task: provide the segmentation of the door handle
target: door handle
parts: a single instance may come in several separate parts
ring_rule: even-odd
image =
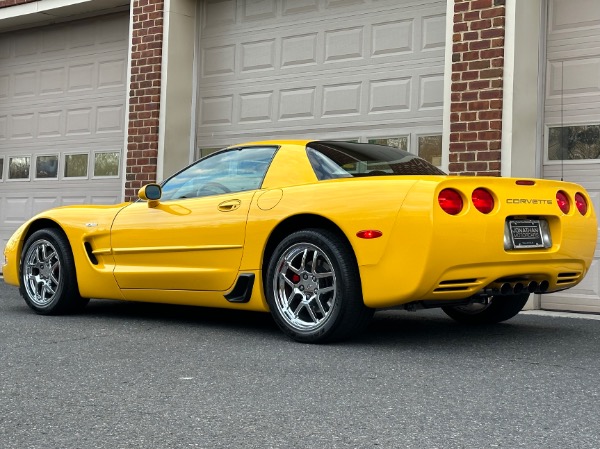
[[[219,211],[226,212],[234,211],[234,210],[238,209],[241,205],[241,201],[236,199],[237,200],[230,200],[220,203],[218,206]]]

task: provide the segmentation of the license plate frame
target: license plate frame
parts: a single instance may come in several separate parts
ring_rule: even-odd
[[[544,248],[544,238],[542,229],[541,220],[537,219],[513,219],[508,222],[510,236],[514,249],[525,249]]]

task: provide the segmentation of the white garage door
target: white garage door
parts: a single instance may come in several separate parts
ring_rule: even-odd
[[[600,214],[600,5],[597,0],[549,0],[547,47],[547,60],[545,122],[545,148],[543,172],[545,178],[564,179],[582,184],[590,193],[596,211]],[[580,285],[562,293],[542,296],[542,308],[579,311],[600,312],[600,247],[596,247],[595,258],[591,271]]]
[[[123,154],[127,59],[128,15],[118,14],[87,20],[0,34],[0,252],[13,231],[24,221],[40,211],[59,205],[83,203],[115,203],[121,199],[120,161]]]
[[[199,43],[200,51],[198,91],[197,146],[202,154],[211,148],[257,139],[288,138],[326,138],[387,141],[421,154],[440,166],[441,144],[446,0],[435,0],[206,0],[202,2]]]

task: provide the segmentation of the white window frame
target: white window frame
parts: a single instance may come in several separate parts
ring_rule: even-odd
[[[6,180],[8,182],[27,182],[31,181],[32,177],[32,168],[33,170],[32,163],[33,157],[30,153],[26,155],[9,155],[5,158],[8,162],[6,172],[7,175]],[[29,177],[25,178],[10,179],[9,175],[10,173],[10,161],[14,158],[30,158],[29,167]]]
[[[58,180],[60,179],[61,159],[59,153],[42,153],[40,154],[36,154],[34,159],[35,163],[34,164],[32,160],[33,175],[32,177],[33,181],[47,181]],[[38,157],[47,157],[49,156],[55,156],[57,159],[57,172],[56,177],[47,177],[45,178],[41,177],[37,177],[37,173]]]
[[[69,151],[67,152],[63,152],[62,154],[63,170],[60,174],[60,179],[66,181],[70,181],[85,180],[90,179],[90,163],[91,159],[89,151]],[[67,164],[66,163],[66,156],[74,156],[76,155],[87,155],[87,165],[86,176],[69,177],[65,176],[64,169],[66,169]]]

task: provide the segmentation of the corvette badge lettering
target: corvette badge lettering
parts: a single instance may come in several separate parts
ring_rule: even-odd
[[[510,198],[505,201],[509,204],[530,204],[534,205],[549,204],[553,204],[552,200],[548,199],[534,199],[514,198]]]

